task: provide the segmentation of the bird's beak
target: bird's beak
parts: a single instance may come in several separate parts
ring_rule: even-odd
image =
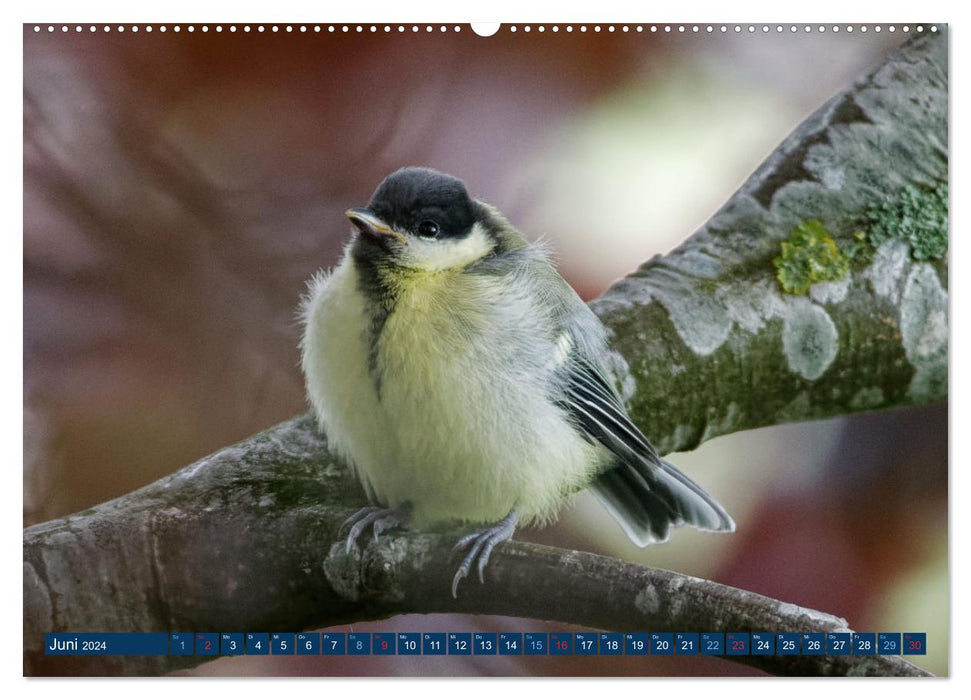
[[[353,208],[346,211],[345,214],[351,222],[361,233],[378,238],[384,236],[389,236],[395,239],[403,245],[407,245],[407,241],[403,235],[393,230],[381,219],[368,210],[363,208]]]

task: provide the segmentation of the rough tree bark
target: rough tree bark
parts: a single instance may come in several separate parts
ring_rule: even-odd
[[[849,251],[879,216],[905,218],[913,213],[898,202],[915,201],[920,209],[947,180],[947,37],[943,30],[912,39],[870,75],[822,107],[794,132],[705,226],[669,255],[653,259],[592,304],[613,334],[615,368],[632,412],[662,453],[693,448],[708,438],[743,429],[884,407],[947,400],[947,259],[918,260],[917,243],[889,237],[858,257],[840,279],[813,284],[807,296],[783,292],[773,261],[794,228],[816,219],[840,249]],[[453,536],[438,534],[389,535],[349,554],[335,540],[338,523],[364,503],[364,495],[344,466],[331,457],[310,416],[303,415],[227,448],[136,492],[84,512],[24,530],[24,673],[156,674],[201,662],[200,657],[45,657],[41,649],[44,631],[301,630],[416,611],[513,615],[616,630],[807,631],[848,630],[845,620],[706,581],[589,554],[511,542],[496,548],[485,585],[464,585],[457,601],[450,594]],[[924,675],[923,671],[899,657],[752,657],[731,658],[779,674]]]

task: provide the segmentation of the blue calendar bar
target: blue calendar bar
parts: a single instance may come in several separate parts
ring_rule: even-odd
[[[622,635],[618,633],[600,633],[600,655],[622,655],[624,646]]]
[[[878,653],[882,655],[897,655],[901,653],[901,632],[894,633],[882,632],[878,634]]]
[[[246,646],[245,653],[248,655],[269,655],[270,651],[270,641],[268,633],[247,633],[246,638]]]
[[[853,655],[875,655],[877,646],[875,633],[854,633],[853,638]]]
[[[549,642],[547,633],[525,633],[523,644],[525,655],[547,655]]]
[[[802,655],[823,655],[825,652],[825,633],[803,633],[801,636],[801,651]]]
[[[750,634],[738,632],[725,633],[726,655],[750,655]]]
[[[700,634],[699,652],[704,655],[725,655],[725,637],[724,633],[713,633],[708,632]]]
[[[767,632],[753,632],[751,635],[751,654],[754,655],[768,656],[775,655],[775,635]]]
[[[401,655],[456,656],[479,655],[589,656],[746,655],[760,656],[833,655],[927,655],[927,633],[873,632],[739,632],[722,633],[702,632],[603,632],[534,632],[482,633],[358,632],[256,633],[252,632],[92,633],[46,633],[44,639],[46,655],[148,655],[200,656],[268,655],[281,656],[354,655]]]
[[[321,634],[321,654],[326,655],[340,655],[342,656],[346,654],[346,633],[334,633],[328,632]]]
[[[799,655],[800,651],[800,642],[799,635],[795,633],[778,633],[776,636],[776,655]]]
[[[850,633],[839,633],[831,632],[826,634],[826,653],[829,655],[848,655],[851,653],[852,641]]]
[[[374,655],[392,655],[396,654],[396,641],[394,633],[383,632],[375,632],[372,636],[372,651]]]
[[[448,633],[448,655],[471,655],[472,651],[472,637],[471,633]]]
[[[295,635],[291,633],[272,633],[270,636],[270,646],[272,655],[291,655],[296,654]]]
[[[573,655],[573,633],[565,632],[554,632],[550,634],[550,655]]]
[[[350,655],[371,655],[371,633],[347,633],[347,653]]]
[[[676,634],[675,645],[675,653],[678,655],[698,655],[700,647],[699,633],[690,633],[680,632]]]
[[[104,655],[169,655],[169,633],[45,633],[45,655],[79,655],[83,656]]]
[[[590,632],[575,633],[574,651],[575,655],[598,655],[598,647],[597,634]]]
[[[296,648],[297,655],[311,655],[315,656],[321,654],[321,633],[297,633]]]
[[[651,655],[665,656],[674,654],[675,641],[673,633],[650,633],[650,651]]]
[[[522,648],[522,633],[499,633],[499,655],[520,655],[523,653]]]
[[[902,653],[905,655],[926,655],[926,633],[903,633],[903,642]]]
[[[170,654],[175,655],[194,655],[194,636],[190,633],[171,633],[169,643]]]
[[[421,655],[421,633],[413,632],[415,633],[397,633],[397,651],[398,655]]]
[[[242,655],[244,652],[244,635],[241,633],[221,633],[219,636],[219,649],[221,655]]]
[[[210,655],[215,656],[219,654],[219,635],[216,633],[196,633],[195,638],[195,651],[196,655]]]
[[[446,655],[446,633],[423,633],[422,638],[422,655]]]
[[[495,633],[473,633],[473,650],[475,655],[496,655],[498,652],[498,635]]]
[[[624,635],[625,655],[647,655],[649,647],[648,633],[627,633]]]

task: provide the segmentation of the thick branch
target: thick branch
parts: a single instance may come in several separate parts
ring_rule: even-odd
[[[628,372],[624,388],[633,413],[661,452],[690,450],[711,437],[751,428],[893,406],[947,400],[947,259],[916,263],[907,244],[891,238],[880,245],[867,265],[856,265],[842,280],[814,284],[807,296],[784,293],[772,260],[781,254],[780,245],[800,224],[818,219],[844,251],[857,243],[856,232],[869,233],[868,210],[893,208],[909,196],[946,185],[948,179],[947,128],[947,37],[943,31],[907,43],[874,72],[831,100],[797,128],[711,220],[671,254],[654,258],[591,304],[612,332],[620,373]],[[946,242],[947,230],[934,232]]]
[[[44,657],[38,646],[46,630],[147,631],[292,631],[407,613],[475,613],[519,616],[612,630],[686,631],[847,631],[845,620],[704,580],[595,555],[530,544],[509,543],[496,550],[485,587],[474,581],[464,582],[457,600],[451,597],[450,584],[457,562],[450,552],[455,539],[448,535],[390,536],[348,554],[334,538],[340,522],[365,500],[353,478],[329,456],[310,416],[299,417],[246,440],[132,494],[92,510],[25,530],[25,665],[30,673],[64,672],[65,657]],[[921,675],[925,672],[897,657],[752,657],[729,657],[776,673],[799,674]],[[77,662],[70,673],[156,673],[202,661],[204,657],[98,657]]]
[[[822,108],[793,134],[713,219],[674,253],[648,263],[593,304],[613,334],[617,365],[635,417],[663,452],[689,448],[710,437],[742,429],[858,410],[946,399],[946,262],[913,262],[904,244],[883,243],[871,263],[840,281],[814,286],[807,298],[782,293],[772,263],[782,240],[803,221],[819,218],[838,241],[850,240],[867,205],[893,202],[910,185],[932,187],[947,179],[946,36],[929,34],[907,44],[872,75]],[[136,492],[86,512],[24,530],[24,620],[25,670],[30,673],[63,673],[65,660],[50,661],[40,650],[44,631],[291,631],[410,612],[467,612],[520,615],[611,629],[754,631],[843,629],[845,621],[712,583],[580,553],[512,543],[496,548],[487,585],[467,584],[457,602],[450,595],[449,537],[430,535],[392,538],[347,557],[334,543],[338,523],[365,500],[359,486],[329,454],[310,417],[302,416],[219,452]],[[732,657],[778,673],[871,673],[905,675],[922,673],[902,659],[884,657]],[[157,674],[187,661],[164,658],[86,658],[69,672]]]

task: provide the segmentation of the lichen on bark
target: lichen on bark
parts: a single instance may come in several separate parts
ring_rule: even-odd
[[[813,284],[824,282],[834,282],[843,279],[850,270],[850,260],[840,250],[823,225],[817,220],[813,219],[804,222],[797,226],[788,239],[781,243],[781,254],[772,260],[777,272],[777,276],[784,290],[792,294],[805,295]]]
[[[933,187],[907,185],[896,200],[884,201],[871,206],[866,212],[866,222],[868,229],[868,240],[871,246],[878,247],[887,240],[899,240],[908,244],[913,260],[924,261],[943,258],[947,254],[948,242],[948,187],[945,181],[936,183]]]
[[[791,419],[791,407],[798,398],[803,419],[913,402],[946,399],[946,342],[939,342],[947,323],[947,264],[939,254],[947,239],[947,44],[945,31],[910,40],[873,73],[827,103],[798,128],[710,221],[668,256],[654,258],[606,292],[593,306],[613,332],[614,349],[629,361],[630,410],[662,450],[685,450],[714,435]],[[791,268],[793,289],[808,296],[787,294],[776,277],[782,244],[811,221],[817,244],[825,234],[848,259],[845,266],[835,252],[815,276]]]

